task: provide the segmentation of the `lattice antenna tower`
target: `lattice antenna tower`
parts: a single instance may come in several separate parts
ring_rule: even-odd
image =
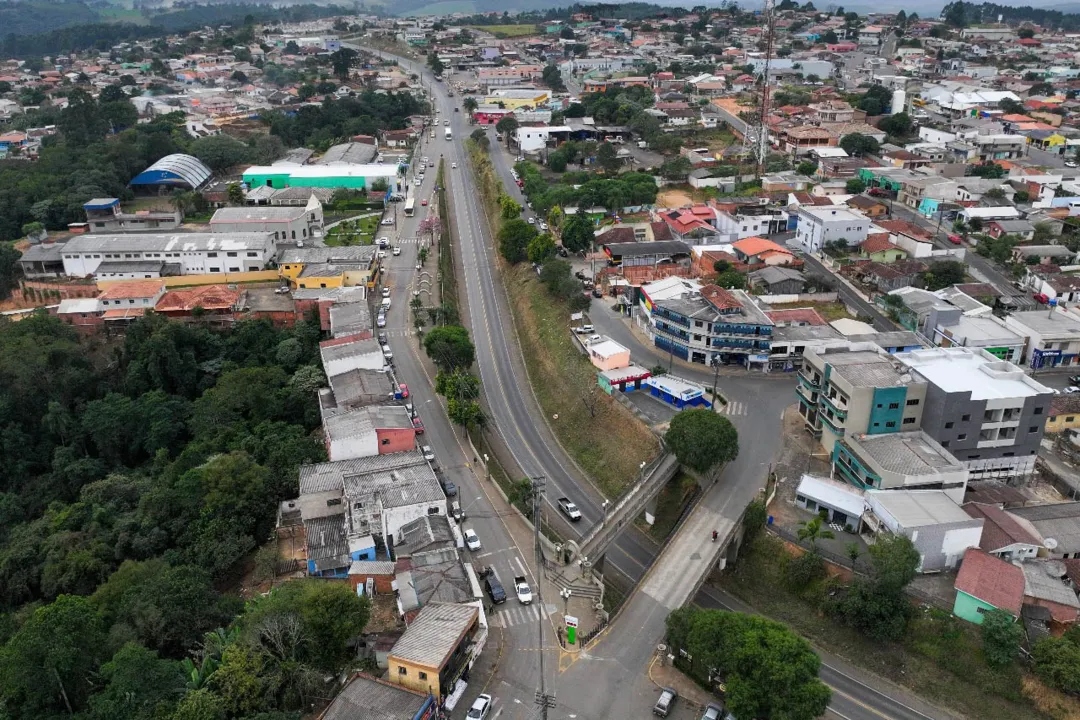
[[[774,0],[765,0],[764,11],[764,37],[765,53],[764,62],[761,68],[761,87],[757,111],[752,120],[748,122],[744,139],[744,150],[754,159],[756,176],[760,177],[764,172],[769,149],[768,126],[767,121],[771,105],[770,78],[771,61],[774,52],[775,30]]]

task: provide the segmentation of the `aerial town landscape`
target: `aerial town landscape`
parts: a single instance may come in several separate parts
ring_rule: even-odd
[[[1017,7],[987,3],[844,8],[790,0],[689,6],[643,3],[538,6],[524,1],[270,4],[13,0],[0,13],[0,720],[603,720],[657,716],[674,720],[1080,720],[1080,5]]]

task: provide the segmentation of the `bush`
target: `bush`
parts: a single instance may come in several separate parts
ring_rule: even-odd
[[[808,552],[789,560],[787,567],[787,583],[792,590],[799,591],[805,590],[810,585],[824,578],[826,574],[824,559],[817,552]]]

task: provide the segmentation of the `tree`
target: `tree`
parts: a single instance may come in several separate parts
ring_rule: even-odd
[[[250,156],[250,150],[243,142],[224,134],[219,134],[196,139],[191,143],[190,152],[215,172],[220,173],[242,163],[247,162]]]
[[[966,278],[966,266],[961,261],[940,261],[932,264],[929,270],[924,273],[922,278],[927,290],[934,291],[964,282]]]
[[[1080,693],[1080,644],[1076,639],[1076,633],[1070,629],[1063,637],[1048,636],[1037,641],[1033,648],[1032,655],[1035,673],[1047,685],[1071,694]]]
[[[206,689],[197,689],[185,694],[178,704],[176,709],[168,720],[224,720],[226,716],[225,708],[220,697]]]
[[[245,195],[240,183],[229,183],[227,190],[227,195],[229,203],[233,205],[242,205],[245,200]]]
[[[718,274],[713,282],[720,287],[731,289],[745,289],[746,283],[746,276],[733,267],[729,268]]]
[[[667,640],[671,648],[686,652],[691,659],[689,672],[702,683],[719,677],[724,679],[726,709],[736,716],[746,718],[785,718],[789,720],[811,720],[823,714],[830,698],[829,688],[817,678],[821,662],[808,642],[780,623],[760,617],[726,612],[685,607],[672,612],[667,618]]]
[[[876,543],[868,548],[872,563],[870,578],[857,578],[848,589],[846,594],[829,604],[829,610],[842,618],[851,626],[877,640],[895,640],[903,636],[912,613],[912,607],[903,590],[914,578],[921,560],[920,555],[909,538],[899,535],[880,535]]]
[[[50,604],[37,608],[0,651],[0,694],[17,713],[30,718],[62,714],[71,715],[85,708],[91,686],[88,680],[104,658],[105,639],[100,620],[86,597],[63,595]]]
[[[796,168],[796,173],[809,177],[813,176],[817,172],[818,163],[814,161],[803,161],[798,164]]]
[[[495,126],[496,132],[502,135],[509,147],[511,136],[519,127],[519,121],[512,114],[508,114],[499,119]]]
[[[917,569],[921,562],[920,555],[909,538],[899,535],[890,535],[886,534],[878,537],[875,543],[869,547],[869,553],[872,559],[872,579],[890,589],[901,590],[913,580],[917,574]]]
[[[108,129],[107,123],[101,113],[99,105],[85,90],[78,88],[68,94],[68,105],[61,111],[58,126],[60,131],[71,146],[86,146],[103,137]]]
[[[559,68],[555,64],[550,64],[545,66],[542,72],[542,81],[546,84],[555,92],[565,92],[566,90]]]
[[[548,259],[556,254],[556,246],[554,240],[551,235],[546,232],[535,237],[527,246],[527,255],[530,262],[538,264],[542,264]]]
[[[431,329],[425,336],[423,342],[425,351],[440,372],[451,373],[458,369],[468,369],[475,360],[475,348],[470,339],[468,331],[463,327],[456,325],[444,325]]]
[[[476,129],[471,133],[470,138],[482,151],[487,152],[490,147],[490,140],[486,132],[482,129]]]
[[[998,179],[1003,177],[1007,174],[1005,168],[999,164],[992,162],[987,162],[982,164],[968,165],[967,168],[971,175],[977,177],[993,179]]]
[[[466,97],[463,101],[463,106],[466,112],[471,114],[471,113],[475,112],[478,107],[478,101],[473,97]],[[483,133],[483,129],[479,131]]]
[[[500,213],[503,219],[506,220],[519,219],[522,209],[521,205],[508,195],[504,194],[499,196]]]
[[[604,142],[598,146],[596,156],[598,165],[602,168],[604,172],[610,175],[614,175],[618,173],[622,163],[618,157],[616,148],[610,143]]]
[[[334,75],[343,81],[348,79],[352,67],[355,63],[358,57],[358,53],[350,48],[341,48],[330,55],[330,62]]]
[[[992,667],[1002,668],[1011,665],[1018,656],[1020,644],[1024,637],[1024,631],[1022,626],[1012,614],[1007,611],[999,609],[991,609],[983,614],[981,629],[984,655],[988,664]]]
[[[835,534],[830,530],[822,528],[823,522],[820,517],[816,517],[808,521],[801,522],[797,533],[800,541],[807,541],[811,547],[811,551],[816,553],[817,549],[816,544],[819,539],[831,539],[835,538]]]
[[[247,84],[249,80],[246,74],[239,70],[235,70],[230,76],[231,81],[243,84]]]
[[[749,504],[743,517],[744,535],[744,539],[747,544],[753,541],[765,525],[768,517],[768,511],[763,501],[755,500]]]
[[[122,85],[118,83],[107,86],[101,91],[98,97],[98,102],[100,103],[124,101],[128,101],[129,97],[123,89]]]
[[[1018,29],[1017,33],[1018,39],[1030,39],[1034,37],[1035,33],[1034,28],[1027,26]]]
[[[835,31],[830,29],[831,30],[826,31],[822,37],[822,41],[827,44],[836,44],[840,41]]]
[[[738,432],[726,417],[706,409],[683,410],[673,418],[664,437],[665,445],[674,453],[681,464],[698,473],[715,475],[725,464],[734,460],[739,452]]]
[[[441,61],[436,52],[430,52],[428,55],[428,65],[435,74],[442,74],[445,69],[444,65]]]
[[[585,252],[590,249],[595,238],[592,224],[579,208],[579,212],[569,217],[562,232],[562,244],[567,251],[576,253]]]
[[[868,153],[876,153],[879,148],[878,142],[872,137],[858,133],[851,133],[842,137],[839,142],[839,146],[852,156],[861,156]]]
[[[860,178],[854,177],[846,181],[846,191],[850,194],[862,194],[867,188],[866,182]]]
[[[514,264],[525,260],[528,245],[537,235],[537,230],[525,221],[519,218],[514,218],[505,223],[498,233],[500,253],[507,262]]]
[[[10,243],[0,241],[0,300],[4,300],[10,297],[12,290],[17,284],[16,279],[19,273],[19,260],[22,254]]]
[[[1006,114],[1024,114],[1025,109],[1022,103],[1011,98],[1004,98],[998,103],[998,107]]]
[[[156,653],[135,643],[127,643],[120,648],[109,661],[101,665],[100,674],[105,686],[90,699],[90,718],[105,720],[122,717],[137,720],[154,720],[162,716],[161,710],[172,706],[184,688],[184,678],[180,663],[159,658]]]
[[[659,168],[659,173],[664,179],[685,181],[693,168],[688,158],[680,155],[665,161]]]
[[[878,128],[890,135],[900,138],[908,136],[913,130],[914,124],[910,116],[905,112],[899,112],[892,115],[887,116],[878,122]]]

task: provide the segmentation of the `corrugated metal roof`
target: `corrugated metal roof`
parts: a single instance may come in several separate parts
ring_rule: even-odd
[[[423,608],[390,652],[391,657],[431,668],[440,668],[456,647],[463,634],[477,621],[478,608],[470,605],[460,605],[435,602]]]
[[[431,699],[429,695],[425,695],[363,674],[358,674],[346,685],[320,717],[320,720],[413,720]]]

